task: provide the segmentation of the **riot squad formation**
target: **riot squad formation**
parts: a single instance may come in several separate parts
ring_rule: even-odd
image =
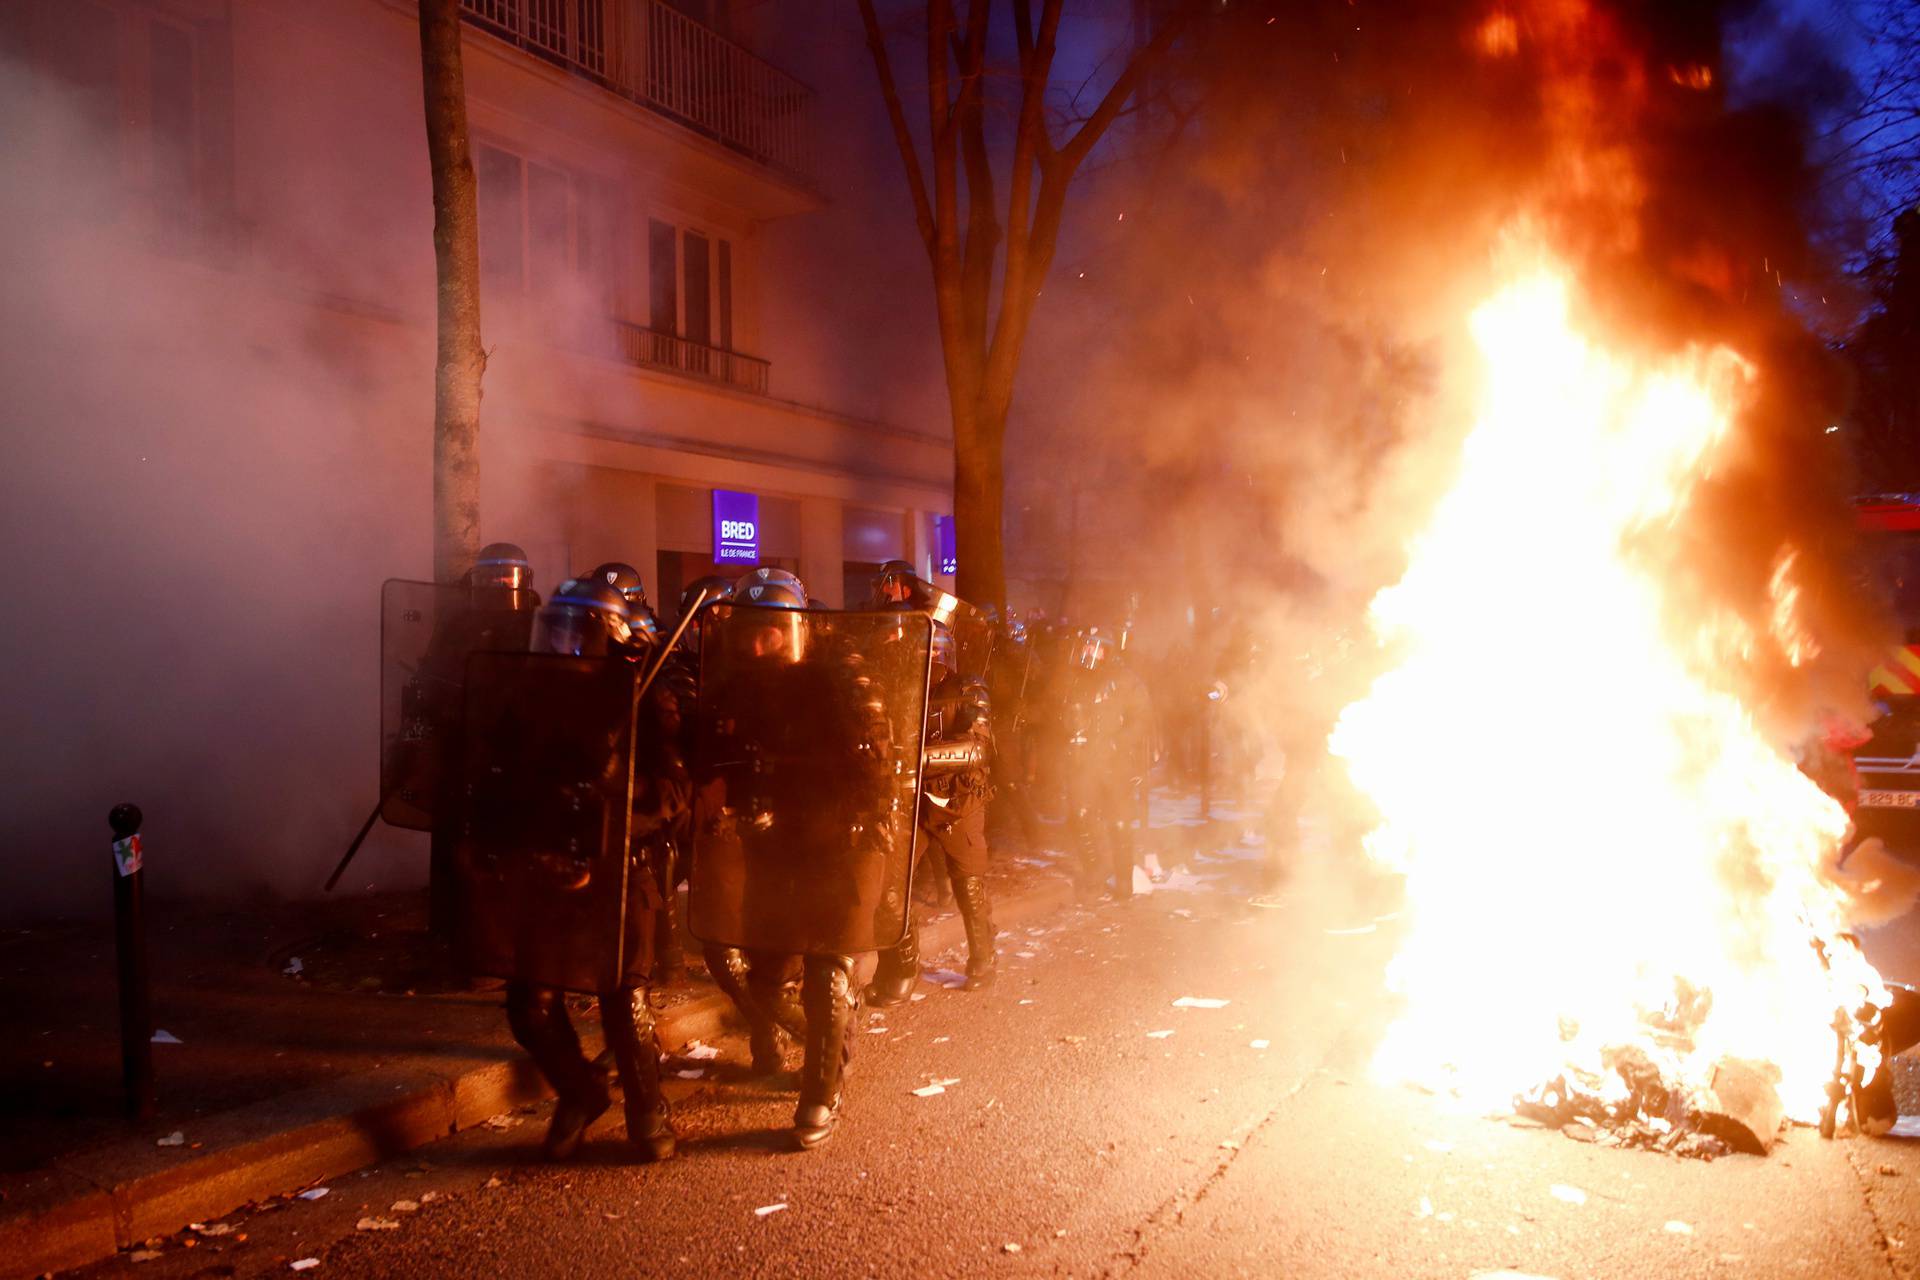
[[[539,598],[525,553],[505,542],[486,547],[464,585],[390,581],[383,587],[382,817],[430,833],[434,921],[475,981],[503,981],[509,1027],[558,1096],[543,1150],[565,1160],[619,1092],[636,1155],[660,1161],[676,1151],[649,993],[685,971],[674,908],[684,887],[686,922],[711,975],[745,1021],[754,1075],[784,1071],[787,1040],[802,1054],[791,1140],[808,1149],[829,1139],[841,1114],[856,1010],[906,1002],[922,976],[915,903],[952,896],[968,945],[964,990],[982,990],[996,978],[995,927],[987,889],[989,800],[1034,851],[1045,848],[1037,792],[1060,796],[1077,854],[1071,866],[1082,897],[1132,895],[1141,873],[1135,843],[1160,742],[1191,758],[1178,725],[1159,724],[1121,629],[1079,628],[973,608],[892,560],[873,579],[871,599],[850,611],[818,608],[797,575],[774,567],[693,582],[680,596],[669,632],[631,565],[608,562]],[[590,1062],[568,1017],[568,993],[594,995],[608,1054]],[[867,952],[878,956],[869,983],[855,977]]]

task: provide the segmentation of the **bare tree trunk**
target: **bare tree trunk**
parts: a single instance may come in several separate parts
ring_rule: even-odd
[[[1005,605],[1006,589],[1003,530],[1004,484],[1004,416],[992,421],[971,414],[966,421],[955,423],[955,530],[957,547],[965,549],[960,557],[956,588],[960,596],[969,601]]]
[[[476,181],[468,137],[458,0],[420,0],[419,12],[426,130],[431,168],[437,284],[437,338],[434,435],[434,577],[439,582],[461,582],[476,559],[480,545],[479,436],[482,379],[487,358],[481,342]]]

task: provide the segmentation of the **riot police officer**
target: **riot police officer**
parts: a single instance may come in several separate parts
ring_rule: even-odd
[[[630,610],[636,605],[650,606],[641,575],[636,568],[625,562],[610,561],[601,564],[584,576],[584,580],[602,582],[620,592],[627,602]]]
[[[881,609],[910,603],[914,597],[919,580],[911,563],[903,559],[892,559],[883,563],[873,580],[869,608]]]
[[[728,902],[742,932],[785,938],[801,955],[800,1007],[804,1017],[804,1054],[792,1136],[803,1150],[827,1140],[837,1122],[858,994],[853,978],[854,957],[826,940],[873,936],[883,910],[883,872],[892,830],[881,820],[896,784],[883,709],[869,705],[870,685],[854,652],[840,652],[831,633],[808,622],[805,584],[787,571],[765,567],[746,574],[736,587],[727,636],[728,682],[724,690],[701,681],[702,716],[719,732],[743,734],[703,759],[702,794],[713,788],[713,808],[703,805],[700,820],[714,822],[714,883],[694,890]],[[748,1016],[757,1067],[774,1052],[774,1026],[791,1029],[791,1006],[781,1008],[782,960],[778,955],[721,953],[709,965]],[[719,849],[754,849],[738,880],[721,887]],[[744,975],[731,963],[746,960]]]
[[[988,684],[992,702],[997,714],[990,771],[995,809],[999,818],[1009,814],[1017,824],[1028,851],[1035,854],[1046,846],[1034,801],[1027,714],[1030,699],[1038,694],[1034,647],[1023,619],[1010,615],[999,627],[989,663]]]
[[[690,790],[679,749],[679,707],[671,692],[657,681],[643,706],[634,744],[629,892],[641,896],[624,914],[626,970],[617,985],[597,992],[601,1025],[620,1080],[629,1140],[647,1160],[663,1160],[675,1154],[675,1137],[661,1083],[660,1059],[647,992],[646,967],[652,958],[660,905],[650,864],[671,825],[686,808]],[[584,1056],[567,1014],[562,989],[515,978],[507,986],[507,1014],[516,1041],[530,1054],[558,1097],[543,1149],[550,1159],[564,1160],[573,1154],[586,1130],[610,1105],[605,1078]],[[635,643],[625,600],[617,589],[597,580],[568,580],[538,614],[532,646],[535,652],[644,661],[651,647]]]
[[[919,820],[931,856],[941,858],[953,886],[968,945],[966,991],[991,986],[996,972],[995,930],[984,878],[988,863],[986,808],[990,792],[987,766],[992,747],[987,686],[982,679],[960,675],[952,631],[936,624],[933,649],[935,673],[931,689],[927,745],[922,765],[924,783]],[[917,924],[910,917],[900,946],[882,952],[874,980],[863,993],[875,1006],[892,1006],[908,999],[919,976]]]
[[[1099,890],[1110,874],[1116,899],[1132,896],[1135,853],[1133,825],[1138,793],[1153,763],[1152,720],[1143,687],[1121,659],[1117,638],[1092,627],[1077,636],[1062,692],[1062,716],[1066,737],[1066,775],[1069,821],[1080,857],[1079,878],[1083,896]]]

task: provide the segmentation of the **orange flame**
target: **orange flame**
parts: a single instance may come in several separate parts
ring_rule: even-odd
[[[1857,948],[1841,943],[1846,900],[1820,872],[1847,818],[1759,728],[1724,667],[1761,647],[1796,664],[1812,652],[1798,615],[1792,551],[1780,550],[1767,633],[1678,589],[1661,560],[1676,553],[1661,541],[1732,434],[1752,370],[1734,351],[1714,347],[1653,364],[1611,349],[1575,326],[1564,271],[1551,262],[1519,273],[1471,316],[1485,386],[1455,481],[1413,546],[1406,574],[1372,602],[1372,624],[1398,664],[1343,713],[1329,745],[1382,816],[1367,849],[1406,878],[1409,929],[1388,976],[1406,1006],[1375,1059],[1381,1076],[1448,1088],[1478,1104],[1503,1104],[1574,1066],[1601,1077],[1601,1050],[1630,1042],[1653,1051],[1673,1079],[1700,1084],[1727,1053],[1779,1065],[1782,1098],[1796,1118],[1817,1113],[1833,1059],[1832,1016],[1885,991]],[[1681,1037],[1649,1030],[1689,992],[1711,993],[1704,1017],[1694,1002]]]

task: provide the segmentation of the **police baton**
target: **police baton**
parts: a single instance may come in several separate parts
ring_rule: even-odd
[[[674,630],[658,654],[635,694],[636,705],[645,697],[651,686],[687,629],[699,612],[719,598],[718,590],[711,586],[702,586],[683,613]]]
[[[126,1112],[131,1118],[143,1122],[151,1117],[156,1103],[152,1061],[150,992],[144,911],[142,846],[139,831],[144,815],[134,804],[121,804],[110,810],[109,823],[113,833],[114,891],[121,1050]]]

